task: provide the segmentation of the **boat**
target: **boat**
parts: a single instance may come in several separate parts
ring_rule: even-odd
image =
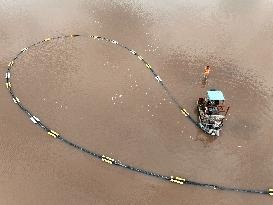
[[[220,135],[220,132],[223,126],[223,122],[228,112],[230,107],[227,107],[224,105],[225,99],[223,92],[219,90],[213,89],[211,89],[207,91],[207,95],[208,96],[199,98],[197,102],[197,107],[199,118],[199,125],[202,130],[209,135],[218,136]]]

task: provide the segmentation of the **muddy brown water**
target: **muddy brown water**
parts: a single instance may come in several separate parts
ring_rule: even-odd
[[[262,189],[273,187],[272,129],[273,25],[273,2],[268,0],[234,1],[162,1],[32,1],[0,1],[0,61],[1,73],[3,77],[9,61],[22,48],[47,37],[72,33],[101,35],[120,41],[141,54],[152,65],[171,91],[190,113],[194,114],[196,99],[204,94],[208,88],[217,88],[222,90],[231,109],[220,138],[214,140],[205,135],[184,118],[170,101],[144,65],[126,51],[116,46],[88,39],[77,38],[50,42],[31,49],[18,60],[12,71],[12,81],[17,95],[24,104],[48,125],[73,141],[87,147],[92,150],[109,155],[124,162],[168,175],[176,175],[202,182],[208,182],[233,187]],[[0,204],[190,204],[240,205],[247,204],[273,204],[272,198],[267,196],[215,191],[189,186],[179,186],[110,166],[87,156],[50,138],[40,129],[34,126],[31,122],[13,103],[3,84],[0,94],[0,118],[1,140],[0,147]],[[207,86],[202,86],[201,79],[203,67],[208,64],[213,68]]]

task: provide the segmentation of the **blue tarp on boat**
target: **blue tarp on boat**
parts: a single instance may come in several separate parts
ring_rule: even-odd
[[[220,91],[207,91],[208,99],[209,100],[221,100],[221,101],[225,100],[223,93]]]

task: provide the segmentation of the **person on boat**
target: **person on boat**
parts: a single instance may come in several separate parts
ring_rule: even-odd
[[[207,65],[204,69],[204,79],[207,80],[210,72],[210,67],[208,66]]]

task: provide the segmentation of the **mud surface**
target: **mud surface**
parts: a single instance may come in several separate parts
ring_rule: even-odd
[[[143,64],[125,50],[114,45],[92,40],[79,38],[53,41],[37,46],[21,56],[13,68],[12,75],[13,86],[20,100],[34,113],[48,125],[73,141],[100,153],[104,153],[129,164],[156,171],[165,175],[180,176],[202,182],[208,182],[233,187],[264,189],[273,186],[272,130],[273,46],[273,3],[267,0],[235,1],[230,0],[190,1],[66,1],[0,1],[0,61],[1,75],[4,76],[9,61],[24,47],[51,36],[55,36],[72,33],[100,35],[114,39],[137,51],[152,65],[171,91],[190,113],[195,113],[195,101],[210,88],[218,88],[224,92],[227,104],[232,106],[220,138],[215,140],[205,135],[191,124],[174,106]],[[216,191],[187,186],[179,186],[109,166],[53,140],[33,124],[14,104],[4,86],[4,77],[2,77],[3,84],[0,89],[0,140],[0,204],[184,204],[213,204],[217,205],[272,204],[272,197]],[[204,65],[209,65],[213,68],[207,84],[204,88],[201,82]]]

